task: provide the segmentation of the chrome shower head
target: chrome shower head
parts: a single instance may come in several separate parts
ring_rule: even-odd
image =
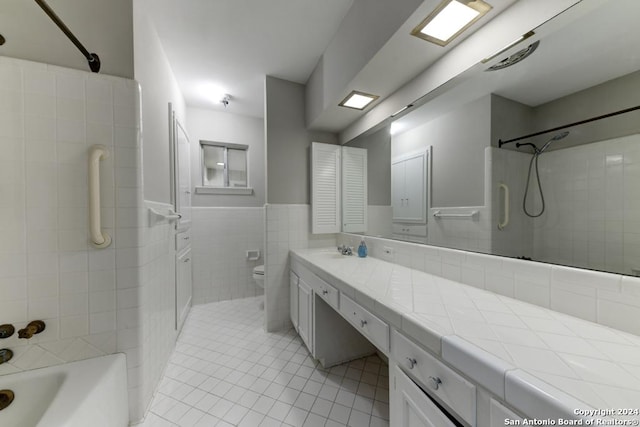
[[[558,141],[565,138],[571,132],[567,131],[565,131],[555,135],[545,143],[545,144],[542,148],[538,150],[539,155],[540,154],[545,151],[550,144],[556,141]]]
[[[562,139],[566,137],[571,132],[567,131],[565,131],[556,135],[551,138],[552,141],[557,141]]]

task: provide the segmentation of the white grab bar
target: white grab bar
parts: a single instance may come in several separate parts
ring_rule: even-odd
[[[509,197],[509,188],[506,184],[502,183],[499,185],[499,189],[502,189],[504,192],[504,208],[503,213],[504,211],[503,221],[498,223],[498,229],[503,230],[509,223],[509,204],[510,206]]]
[[[474,210],[468,213],[443,213],[442,214],[440,210],[438,210],[433,213],[433,217],[438,218],[472,218],[478,215],[479,211],[478,210]]]
[[[100,188],[100,160],[105,159],[109,157],[109,152],[105,146],[101,145],[95,145],[90,148],[89,155],[89,213],[91,242],[94,247],[99,248],[107,248],[111,243],[111,238],[109,234],[101,230]]]

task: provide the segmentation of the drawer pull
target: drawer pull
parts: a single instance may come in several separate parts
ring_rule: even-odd
[[[430,387],[434,390],[438,390],[440,385],[442,382],[440,378],[438,377],[429,376],[429,383]]]
[[[365,327],[363,326],[367,325],[367,321],[365,320],[361,320],[361,327]]]
[[[413,369],[417,363],[416,359],[414,358],[407,357],[406,359],[408,363],[407,362],[409,369]]]
[[[323,295],[327,295],[329,293],[328,290],[324,289],[323,288],[322,293]]]
[[[190,261],[190,258],[187,258],[182,261],[185,263],[186,263]]]
[[[188,236],[183,237],[184,240],[188,240],[191,238]]]

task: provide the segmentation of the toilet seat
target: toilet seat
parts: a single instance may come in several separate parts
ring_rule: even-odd
[[[256,275],[264,276],[264,265],[260,265],[253,268],[253,274]]]

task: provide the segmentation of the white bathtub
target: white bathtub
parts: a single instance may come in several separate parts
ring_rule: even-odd
[[[128,427],[128,405],[125,356],[121,354],[110,355],[56,366],[0,376],[0,389],[12,389],[16,397],[12,404],[0,412],[0,427]]]

